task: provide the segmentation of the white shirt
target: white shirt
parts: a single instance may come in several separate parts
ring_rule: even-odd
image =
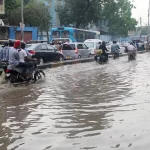
[[[127,47],[128,51],[136,51],[136,48],[132,45],[130,45]]]
[[[27,57],[27,54],[25,50],[21,49],[19,52],[19,57],[20,57],[19,61],[21,62],[25,62],[24,58]]]

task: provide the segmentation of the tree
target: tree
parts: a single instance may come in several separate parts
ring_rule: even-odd
[[[103,22],[106,22],[107,25],[111,34],[118,35],[122,35],[126,36],[129,30],[134,30],[137,23],[135,19],[130,16],[132,15],[131,11],[134,7],[130,1],[128,0],[79,0],[65,0],[65,4],[64,6],[58,5],[56,10],[58,13],[60,20],[61,25],[68,26],[72,25],[76,27],[77,28],[85,28],[90,24],[94,24],[98,26]]]
[[[37,26],[40,30],[42,34],[42,31],[46,31],[47,33],[47,37],[49,42],[49,35],[48,35],[51,24],[50,22],[51,18],[49,10],[50,9],[43,4],[44,3],[34,1],[34,2],[28,4],[25,8],[24,13],[26,14],[24,18],[26,24],[30,26]]]
[[[97,22],[100,17],[100,8],[98,4],[99,0],[66,0],[65,2],[65,6],[63,7],[60,5],[58,5],[56,10],[58,13],[60,19],[60,23],[63,25],[67,25],[71,24],[78,28],[80,27],[84,27],[88,25],[88,24],[93,22]]]
[[[43,3],[36,0],[24,0],[24,21],[27,26],[30,26],[37,27],[42,31],[46,31],[48,35],[48,32],[51,25],[50,21],[51,19],[50,13],[49,12],[49,8]],[[7,19],[8,24],[14,26],[18,26],[21,21],[21,13],[20,15],[21,9],[21,5],[20,0],[6,0],[6,6],[5,4],[6,10],[6,14],[4,17],[6,21]],[[48,37],[49,39],[49,36]]]
[[[128,31],[132,31],[136,29],[137,22],[134,18],[130,17],[132,16],[132,12],[131,11],[134,7],[131,3],[130,1],[126,0],[108,0],[107,3],[105,3],[103,11],[103,20],[107,20],[108,25],[109,29],[109,32],[114,35],[121,35],[126,36],[128,35]]]

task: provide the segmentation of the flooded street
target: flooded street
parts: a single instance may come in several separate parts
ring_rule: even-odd
[[[10,85],[1,85],[0,110],[0,150],[109,150],[113,149],[122,150],[149,150],[150,144],[149,140],[150,138],[150,65],[150,53],[143,54],[139,54],[136,61],[128,62],[126,57],[121,58],[118,60],[110,60],[109,64],[103,65],[96,64],[95,62],[89,63],[63,66],[58,68],[50,69],[45,70],[47,78],[46,81],[26,86],[11,87]]]

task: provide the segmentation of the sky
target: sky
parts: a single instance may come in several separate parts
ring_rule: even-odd
[[[142,19],[142,25],[146,25],[148,21],[148,10],[149,0],[130,0],[135,2],[133,2],[133,3],[136,8],[137,9],[133,9],[132,14],[133,17],[137,19],[136,20],[140,22],[140,16]]]

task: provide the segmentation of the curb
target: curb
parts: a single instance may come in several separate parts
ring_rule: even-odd
[[[83,58],[85,59],[71,60],[70,60],[62,62],[50,63],[46,63],[42,65],[37,66],[40,68],[38,69],[41,69],[54,68],[66,65],[71,65],[80,63],[84,63],[91,62],[95,61],[94,58]],[[124,54],[120,54],[120,58],[121,57],[129,55],[126,53]],[[139,54],[146,53],[146,51],[141,51],[139,52],[137,53]],[[112,55],[109,55],[109,58],[112,58]]]
[[[46,63],[42,65],[37,66],[39,67],[39,69],[55,68],[58,67],[65,65],[69,65],[81,63],[91,62],[95,61],[94,58],[84,58],[86,59],[72,60],[62,62],[50,63]]]

